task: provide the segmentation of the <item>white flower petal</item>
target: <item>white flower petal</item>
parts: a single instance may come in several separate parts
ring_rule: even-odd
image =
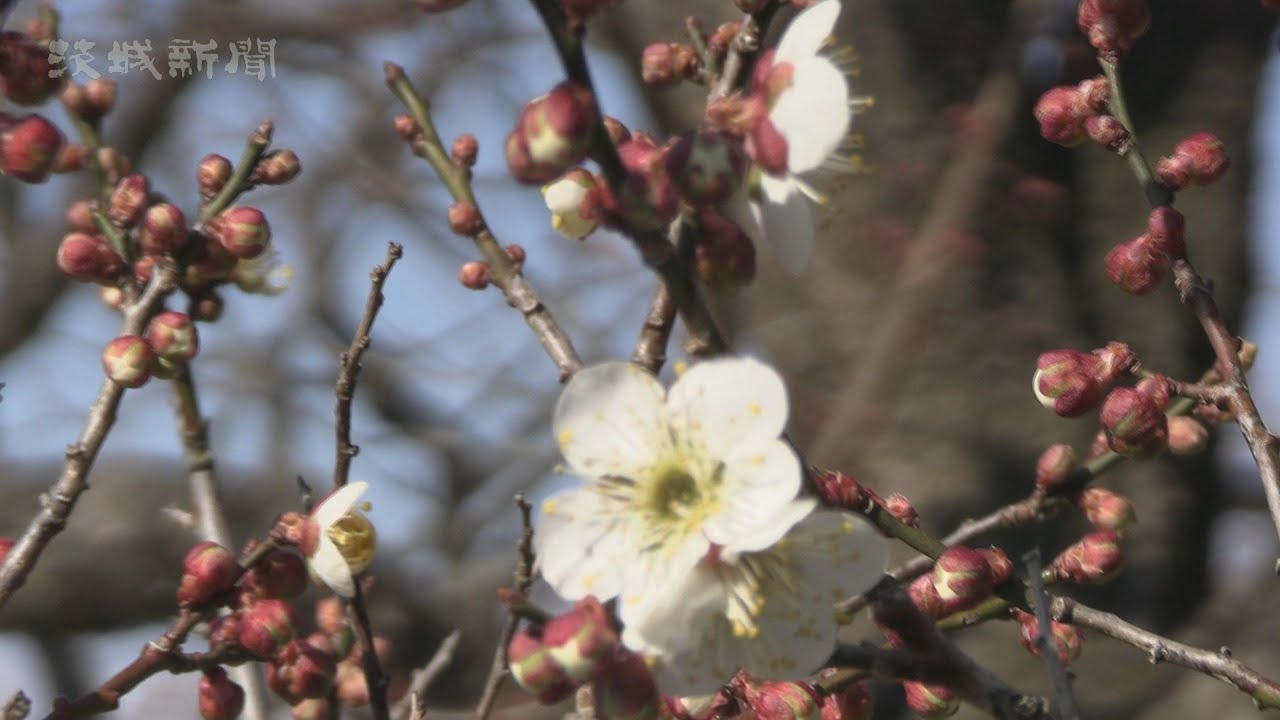
[[[712,542],[723,546],[722,553],[725,558],[732,558],[739,554],[763,550],[771,546],[786,535],[798,523],[813,511],[817,502],[810,498],[792,499],[798,490],[799,481],[796,473],[797,483],[790,495],[781,499],[766,497],[763,492],[745,493],[733,493],[728,496],[724,511],[706,523],[706,535]]]
[[[312,517],[323,530],[331,526],[347,513],[365,492],[368,487],[368,482],[358,481],[349,483],[337,489],[323,500],[313,509]]]
[[[553,426],[561,452],[573,470],[588,476],[618,475],[625,477],[636,477],[640,470],[662,454],[669,441],[665,416],[663,387],[653,376],[631,363],[613,362],[582,369],[572,378],[564,389],[555,408]]]
[[[695,365],[681,376],[671,389],[666,403],[672,429],[711,458],[717,460],[766,450],[782,433],[788,414],[788,402],[785,386],[780,376],[769,366],[755,359],[730,357],[704,361]]]
[[[686,652],[691,643],[700,639],[697,630],[722,612],[725,604],[724,589],[715,574],[702,567],[687,573],[674,584],[664,587],[662,591],[645,593],[637,604],[620,603],[619,614],[624,623],[623,644],[633,651],[652,655],[669,656]]]
[[[839,0],[826,0],[814,4],[797,15],[784,32],[776,51],[776,61],[784,61],[793,62],[816,54],[831,34],[841,11],[841,4]]]
[[[770,120],[787,141],[787,167],[793,173],[798,174],[817,169],[836,151],[848,134],[852,118],[847,81],[842,73],[829,61],[819,56],[793,61],[794,69],[791,86],[781,93],[769,113]]]
[[[814,513],[796,526],[779,548],[804,579],[803,584],[815,600],[829,606],[872,587],[884,576],[888,562],[888,546],[884,537],[867,521],[851,513],[827,510]]]
[[[633,553],[626,524],[629,517],[619,502],[602,493],[595,486],[561,492],[544,501],[534,537],[535,552],[542,576],[557,593],[566,599],[577,600],[590,594],[604,601],[616,596],[621,586],[624,568]]]
[[[710,550],[710,543],[700,532],[678,540],[673,540],[659,548],[634,548],[640,551],[623,560],[623,586],[619,595],[618,616],[625,626],[642,628],[653,622],[652,618],[698,610],[692,598],[682,597],[682,593],[693,593],[690,589],[680,590],[687,583],[694,582],[693,589],[700,589],[692,575],[696,574],[698,565]],[[690,603],[690,608],[673,607],[682,603]],[[668,631],[685,633],[677,628],[664,628]],[[653,637],[649,637],[650,642],[661,642]],[[689,638],[685,637],[680,642],[687,642]]]
[[[760,180],[763,202],[751,204],[751,208],[756,224],[762,229],[758,240],[770,248],[774,256],[785,269],[798,276],[808,263],[814,243],[815,236],[814,221],[807,197],[801,192],[797,183],[792,178],[777,178],[764,174]]]
[[[354,578],[347,562],[334,542],[325,535],[322,535],[317,546],[316,552],[309,560],[309,567],[318,579],[340,596],[347,598],[353,597],[355,591]]]

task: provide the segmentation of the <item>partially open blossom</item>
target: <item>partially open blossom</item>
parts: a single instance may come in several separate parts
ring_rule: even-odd
[[[993,587],[990,564],[980,551],[961,546],[947,548],[935,561],[932,579],[942,603],[943,614],[950,614],[972,608],[989,597]]]
[[[245,206],[235,206],[224,211],[209,222],[208,231],[225,249],[236,257],[242,259],[254,258],[263,253],[272,238],[270,226],[264,214],[256,208]]]
[[[948,717],[954,714],[958,711],[960,703],[954,692],[943,686],[926,685],[918,682],[903,682],[907,706],[913,712],[926,720]]]
[[[184,558],[182,579],[177,594],[178,603],[183,606],[190,606],[202,604],[214,596],[229,591],[235,584],[240,570],[235,556],[224,547],[213,542],[206,541],[198,544],[190,550]]]
[[[1145,459],[1167,448],[1168,426],[1166,415],[1152,397],[1133,388],[1115,388],[1104,401],[1100,414],[1100,423],[1107,434],[1109,446],[1113,451],[1134,459]]]
[[[220,667],[213,667],[203,671],[198,687],[198,708],[202,720],[234,720],[239,717],[244,707],[245,695],[242,688],[228,678],[225,670]]]
[[[376,547],[376,532],[368,519],[354,507],[369,485],[365,482],[352,482],[337,489],[316,506],[305,523],[299,547],[307,557],[309,568],[318,579],[342,597],[353,597],[355,588],[355,577],[368,568],[372,561]]]
[[[1077,454],[1072,446],[1065,444],[1055,444],[1046,448],[1041,454],[1037,462],[1036,475],[1036,487],[1042,492],[1046,493],[1054,491],[1065,483],[1076,466],[1078,461]]]
[[[1082,649],[1082,632],[1074,625],[1050,620],[1050,636],[1047,640],[1056,651],[1059,659],[1064,666],[1068,665],[1080,656]],[[1038,657],[1042,656],[1039,644],[1040,630],[1036,617],[1031,613],[1015,608],[1013,612],[1019,626],[1019,639],[1024,649]]]
[[[1142,235],[1117,245],[1106,255],[1105,266],[1109,280],[1124,291],[1136,295],[1145,295],[1160,284],[1169,265],[1169,261],[1162,249],[1162,244],[1147,234]]]
[[[1101,54],[1120,55],[1127,53],[1135,41],[1148,30],[1151,20],[1151,13],[1146,0],[1081,0],[1078,10],[1077,23],[1080,31],[1086,35],[1091,45]]]
[[[256,599],[241,611],[238,632],[238,639],[241,646],[257,657],[264,658],[271,657],[293,638],[295,634],[293,612],[286,602],[276,599]]]
[[[702,362],[685,372],[668,392],[650,375],[631,363],[608,363],[582,370],[569,381],[557,405],[553,421],[558,443],[570,469],[588,481],[545,500],[534,539],[543,577],[562,597],[616,599],[626,647],[650,656],[659,685],[666,694],[689,695],[713,692],[739,669],[772,677],[802,674],[817,667],[833,651],[836,629],[832,604],[879,581],[885,565],[885,543],[866,521],[847,513],[815,510],[813,499],[796,499],[802,482],[799,460],[780,436],[788,412],[785,386],[773,370],[753,359],[726,358]]]
[[[119,386],[127,388],[139,388],[150,379],[156,360],[156,355],[144,338],[134,335],[118,336],[108,344],[102,353],[102,364],[107,377]]]
[[[65,139],[61,132],[47,119],[37,114],[14,117],[0,111],[0,173],[28,183],[43,183],[54,168]]]
[[[126,176],[119,181],[112,192],[105,213],[108,219],[115,225],[122,228],[131,228],[141,220],[150,196],[149,180],[144,175],[135,173]]]
[[[598,599],[592,595],[578,601],[572,610],[549,620],[542,629],[541,642],[569,678],[577,682],[584,682],[597,676],[607,662],[612,659],[619,646],[619,640],[608,615]]]
[[[1098,584],[1108,581],[1121,571],[1124,564],[1124,557],[1120,547],[1118,534],[1113,531],[1097,531],[1087,535],[1061,553],[1050,565],[1047,569],[1053,579],[1077,583]]]
[[[1168,418],[1168,442],[1170,451],[1176,455],[1193,455],[1204,451],[1208,444],[1209,432],[1206,426],[1197,419],[1185,416],[1176,416]]]
[[[506,160],[511,174],[520,182],[538,184],[549,182],[585,158],[590,146],[592,133],[599,119],[599,113],[594,96],[588,89],[567,81],[559,84],[547,94],[529,102],[522,111],[515,130],[509,135],[505,148]]]
[[[1105,488],[1091,487],[1084,489],[1076,499],[1077,505],[1091,524],[1098,530],[1121,532],[1136,519],[1132,504],[1128,498]]]
[[[268,247],[264,252],[252,258],[239,259],[232,268],[229,279],[236,284],[238,288],[247,293],[271,296],[278,295],[286,291],[294,275],[294,270],[292,266],[282,263],[278,253],[274,248]]]
[[[598,182],[591,173],[581,168],[573,168],[556,180],[542,187],[541,192],[545,203],[551,214],[551,222],[553,229],[571,239],[582,240],[592,233],[598,226],[598,221],[588,213],[584,213],[584,202],[588,193],[597,188]]]

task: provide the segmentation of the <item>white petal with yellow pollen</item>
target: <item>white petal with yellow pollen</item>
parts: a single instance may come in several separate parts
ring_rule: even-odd
[[[702,452],[716,459],[721,459],[760,448],[778,440],[788,416],[788,403],[784,382],[772,368],[752,358],[727,358],[699,363],[683,374],[670,390],[666,404],[674,431],[697,445]]]
[[[626,525],[632,518],[619,500],[609,498],[593,485],[561,492],[544,501],[534,537],[536,555],[543,578],[563,597],[573,601],[592,594],[603,601],[618,595],[622,584],[623,571],[634,555]]]
[[[318,579],[340,596],[346,598],[354,597],[354,578],[346,559],[341,553],[337,546],[326,534],[322,534],[315,553],[309,560],[309,567]]]
[[[775,62],[784,61],[792,61],[817,54],[832,32],[841,10],[840,0],[823,0],[799,13],[785,31],[777,46]]]
[[[322,500],[312,513],[312,517],[320,526],[323,530],[331,526],[350,511],[355,504],[368,488],[368,482],[358,481],[349,483],[339,488]]]
[[[667,585],[655,585],[646,592],[635,596],[630,606],[620,605],[620,619],[624,622],[623,644],[635,652],[651,655],[673,655],[689,651],[691,643],[701,640],[697,630],[722,611],[724,604],[724,592],[715,575],[704,568],[699,567],[679,577],[670,577]]]
[[[560,450],[572,470],[583,475],[637,477],[669,444],[662,386],[653,376],[631,363],[612,362],[580,370],[565,387],[555,408],[553,426]]]
[[[786,535],[799,522],[812,512],[817,502],[810,498],[805,498],[766,505],[755,501],[755,495],[748,495],[740,501],[731,496],[724,513],[708,524],[707,536],[722,546],[722,554],[727,557],[733,557],[741,553],[754,552],[768,548]],[[717,538],[725,538],[721,543]]]
[[[812,57],[793,61],[794,70],[791,87],[781,93],[769,113],[770,120],[787,141],[787,165],[790,172],[798,174],[818,169],[837,150],[848,134],[852,116],[849,104],[849,92],[846,78],[830,61],[820,57]]]

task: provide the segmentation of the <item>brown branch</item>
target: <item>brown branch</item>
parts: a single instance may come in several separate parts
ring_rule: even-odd
[[[471,238],[492,271],[491,283],[502,292],[509,305],[519,311],[559,371],[560,381],[564,382],[582,367],[582,362],[569,337],[492,233],[485,222],[471,184],[471,170],[454,164],[442,144],[430,114],[430,104],[412,85],[401,66],[388,62],[384,66],[387,85],[405,107],[417,125],[420,135],[413,143],[413,151],[428,162],[455,201],[473,206],[481,219],[479,228]]]
[[[665,363],[667,356],[667,348],[676,315],[676,305],[665,284],[659,280],[633,353],[632,362],[656,375]]]
[[[508,615],[498,641],[482,694],[473,715],[474,720],[486,720],[492,709],[507,673],[507,647],[514,636],[521,614],[508,607]],[[513,576],[515,589],[521,594],[527,594],[533,582],[534,557],[532,544],[533,532],[531,521],[531,507],[522,494],[516,496],[515,501],[521,514],[523,530],[517,546],[517,562]]]
[[[25,581],[44,549],[64,528],[79,497],[88,486],[88,474],[115,420],[125,389],[105,377],[97,397],[90,409],[85,427],[76,442],[67,448],[65,462],[60,477],[40,499],[42,509],[33,519],[24,533],[12,547],[0,569],[0,609]],[[159,268],[143,293],[126,311],[119,335],[139,335],[151,317],[162,305],[164,299],[176,286],[177,276],[174,268],[166,263]]]
[[[393,707],[392,714],[397,720],[422,720],[425,715],[426,694],[430,687],[451,662],[461,637],[460,631],[455,630],[444,639],[426,665],[420,670],[413,673],[409,689],[405,696]]]
[[[1228,648],[1224,647],[1215,652],[1186,645],[1138,628],[1115,615],[1090,608],[1067,598],[1057,597],[1052,600],[1050,607],[1055,620],[1095,631],[1146,652],[1152,663],[1167,663],[1187,668],[1218,679],[1253,698],[1258,708],[1280,709],[1280,685],[1233,658]]]

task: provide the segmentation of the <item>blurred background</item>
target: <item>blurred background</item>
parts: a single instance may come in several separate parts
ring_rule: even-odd
[[[497,237],[527,248],[526,274],[589,363],[629,355],[655,283],[627,242],[601,233],[580,244],[552,233],[539,193],[508,178],[499,148],[523,102],[559,81],[559,65],[530,7],[514,0],[473,0],[456,12],[425,17],[406,0],[193,2],[82,0],[63,5],[63,39],[95,41],[95,70],[120,82],[119,102],[104,132],[177,205],[195,211],[195,164],[209,151],[235,158],[260,119],[276,121],[275,146],[296,149],[305,169],[291,186],[259,189],[244,199],[268,212],[279,253],[297,272],[288,293],[273,298],[228,292],[222,321],[201,327],[203,350],[194,365],[237,543],[266,530],[277,513],[297,507],[296,476],[326,488],[333,464],[333,377],[363,307],[370,270],[393,241],[404,244],[356,393],[353,478],[368,480],[381,543],[371,598],[374,628],[394,641],[393,671],[402,677],[425,662],[451,629],[463,633],[453,664],[432,693],[432,707],[466,712],[478,695],[502,616],[492,593],[510,579],[518,522],[513,493],[545,494],[556,458],[547,422],[558,388],[554,367],[499,293],[463,290],[454,275],[475,250],[445,226],[446,194],[390,127],[400,109],[382,83],[382,61],[398,61],[431,102],[443,138],[471,131],[481,140],[476,189]],[[715,303],[736,347],[774,361],[790,382],[793,434],[811,462],[848,471],[882,493],[904,492],[936,534],[1030,491],[1038,452],[1054,441],[1088,448],[1092,420],[1063,421],[1039,406],[1028,388],[1036,355],[1047,349],[1128,341],[1148,367],[1189,380],[1212,362],[1206,341],[1170,286],[1136,299],[1108,285],[1101,260],[1111,246],[1142,232],[1147,211],[1126,164],[1095,146],[1066,150],[1040,140],[1030,108],[1042,90],[1098,73],[1068,0],[847,0],[837,33],[861,58],[856,90],[874,97],[874,108],[857,118],[866,172],[840,180],[811,266],[797,281],[760,256],[758,282]],[[1277,271],[1280,70],[1275,66],[1274,19],[1253,0],[1162,0],[1126,68],[1131,108],[1151,158],[1196,129],[1218,134],[1234,161],[1221,183],[1181,194],[1194,261],[1214,285],[1228,322],[1263,348],[1251,381],[1266,420],[1280,422]],[[181,558],[194,539],[162,511],[190,504],[179,442],[164,382],[130,392],[71,523],[0,616],[0,696],[23,688],[42,716],[56,695],[86,692],[127,662],[171,618]],[[1234,427],[1225,427],[1206,455],[1126,465],[1100,482],[1133,498],[1140,521],[1125,544],[1129,569],[1109,586],[1080,596],[1156,632],[1208,647],[1226,646],[1263,672],[1280,676],[1274,538],[1253,467]],[[62,279],[53,262],[67,204],[92,192],[86,177],[59,177],[39,187],[0,181],[0,536],[19,536],[81,427],[101,379],[99,352],[119,325],[91,288]],[[683,41],[683,16],[695,13],[709,29],[736,16],[728,0],[652,3],[631,1],[605,11],[591,28],[593,64],[605,112],[660,137],[692,127],[702,112],[702,88],[646,89],[637,83],[639,51],[653,40]],[[1151,667],[1138,651],[1090,636],[1075,671],[1084,718],[1252,718],[1253,704],[1225,684],[1175,668]],[[274,40],[274,75],[167,76],[164,56],[173,41],[215,39],[225,65],[230,41]],[[1047,680],[1016,642],[1016,625],[997,623],[961,634],[962,645],[1012,684],[1043,693]],[[118,717],[195,717],[195,676],[157,676],[125,699]],[[1051,557],[1084,528],[1067,515],[1032,530],[992,538],[1014,556],[1036,544]],[[160,74],[107,72],[111,43],[151,40]],[[513,691],[498,714],[556,716]],[[886,691],[877,717],[896,717],[898,697]],[[9,23],[17,26],[37,8],[22,0]],[[71,133],[60,107],[43,109]]]

